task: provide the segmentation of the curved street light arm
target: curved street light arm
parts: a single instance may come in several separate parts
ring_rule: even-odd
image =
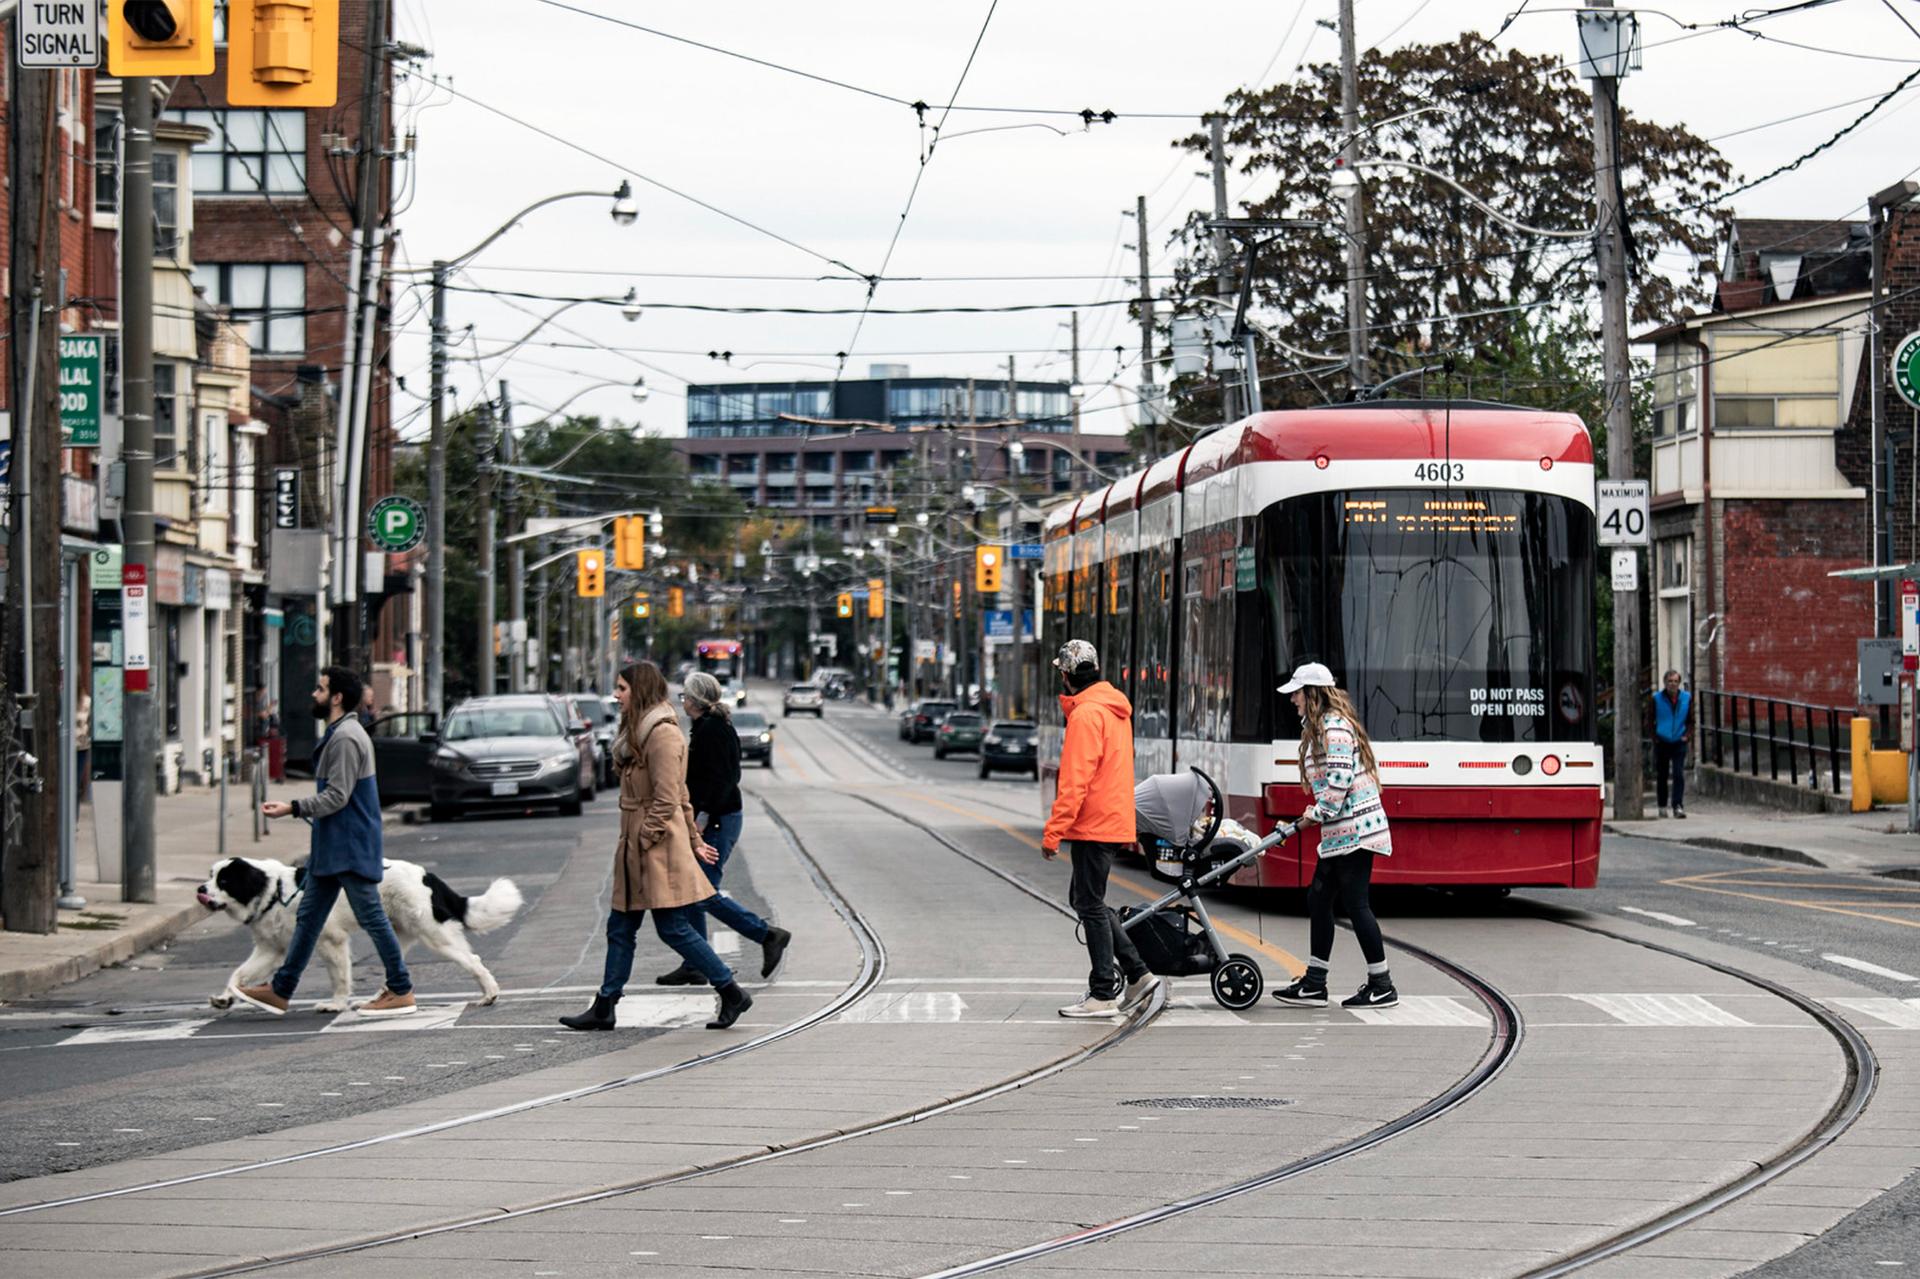
[[[570,309],[592,302],[600,303],[601,299],[580,298],[565,302],[540,320],[520,338],[489,353],[476,351],[470,356],[453,357],[464,361],[485,361],[503,357],[517,350],[540,332],[547,324]]]
[[[1357,160],[1351,165],[1353,169],[1386,167],[1407,169],[1438,180],[1467,198],[1473,205],[1498,222],[1521,233],[1554,239],[1571,240],[1592,239],[1599,231],[1598,226],[1572,231],[1534,227],[1509,217],[1473,192],[1443,172],[1409,161],[1376,158]]]
[[[530,204],[515,214],[472,248],[457,256],[441,261],[447,269],[457,268],[471,260],[512,229],[522,220],[533,212],[552,204],[571,199],[582,198],[619,199],[621,190],[631,191],[627,183],[623,182],[620,189],[610,193],[604,190],[575,191],[548,196]]]

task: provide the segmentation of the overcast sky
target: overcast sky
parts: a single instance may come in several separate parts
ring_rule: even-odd
[[[400,36],[432,51],[422,69],[463,97],[404,82],[402,119],[419,133],[401,225],[404,264],[460,254],[533,199],[644,175],[764,231],[637,179],[638,223],[616,228],[604,200],[573,200],[538,211],[476,259],[461,285],[565,297],[637,294],[642,302],[859,309],[865,283],[816,277],[878,272],[898,227],[889,276],[1049,276],[1053,279],[899,281],[878,288],[876,308],[1079,303],[1084,382],[1137,381],[1138,334],[1122,307],[1096,305],[1133,293],[1133,199],[1147,195],[1156,276],[1164,270],[1167,231],[1212,196],[1195,163],[1169,147],[1236,87],[1289,79],[1300,65],[1337,57],[1336,0],[1161,4],[1000,0],[957,98],[961,106],[1113,110],[1121,119],[1086,130],[1075,117],[956,111],[922,176],[922,132],[911,107],[745,62],[533,0],[396,0]],[[577,306],[508,358],[458,364],[452,381],[464,401],[508,378],[522,425],[587,385],[645,377],[654,395],[641,407],[620,387],[586,392],[571,407],[681,435],[686,382],[832,377],[837,352],[848,351],[847,377],[865,377],[870,363],[909,364],[914,373],[1004,378],[1010,352],[1022,376],[1066,378],[1067,311],[968,316],[730,315],[651,308],[631,323],[615,308]],[[1920,1],[1840,0],[1758,24],[1768,40],[1725,29],[1695,33],[1643,10],[1644,67],[1622,86],[1629,110],[1715,139],[1742,177],[1755,177],[1821,143],[1920,65]],[[948,101],[990,10],[989,0],[934,6],[855,2],[689,4],[581,0],[582,7],[913,103]],[[1832,149],[1735,201],[1739,214],[1839,218],[1862,209],[1867,196],[1915,170],[1918,82]],[[1442,42],[1466,29],[1494,33],[1519,0],[1359,0],[1356,19],[1362,47]],[[518,339],[556,304],[452,292],[447,312],[463,355],[494,352]],[[1574,57],[1574,15],[1567,6],[1530,4],[1499,39],[1532,52]],[[400,294],[395,368],[416,392],[427,389],[424,290]],[[1752,10],[1759,0],[1669,0],[1667,13],[1706,24]],[[1085,429],[1124,429],[1132,398],[1108,387],[1090,395]],[[1234,201],[1263,197],[1261,182],[1233,179]],[[673,274],[798,278],[673,278]],[[401,394],[397,419],[419,405]],[[730,367],[707,352],[734,351]]]

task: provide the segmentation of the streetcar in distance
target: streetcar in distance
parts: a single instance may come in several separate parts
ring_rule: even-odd
[[[1223,783],[1232,817],[1263,835],[1308,807],[1297,760],[1299,717],[1277,688],[1300,662],[1323,661],[1354,699],[1376,748],[1394,853],[1376,864],[1375,881],[1397,885],[1593,887],[1598,867],[1603,782],[1594,706],[1595,478],[1591,437],[1577,416],[1480,402],[1388,401],[1259,414],[1223,428],[1107,487],[1050,509],[1044,524],[1044,652],[1077,637],[1096,644],[1106,676],[1133,701],[1138,776],[1201,767]],[[1235,882],[1296,889],[1310,882],[1319,837],[1312,830],[1278,845]],[[1065,722],[1056,700],[1045,700],[1041,725],[1042,798],[1053,799]]]
[[[698,671],[713,675],[734,705],[745,705],[746,694],[744,643],[737,639],[711,638],[697,641],[695,647],[695,658]]]

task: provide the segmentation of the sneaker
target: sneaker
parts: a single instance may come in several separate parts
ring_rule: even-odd
[[[276,993],[269,983],[248,987],[229,987],[229,993],[237,1000],[275,1016],[282,1016],[288,1011],[290,1001]]]
[[[1325,1008],[1329,1001],[1329,994],[1323,978],[1316,982],[1304,976],[1288,986],[1271,992],[1274,1000],[1289,1006],[1313,1008]]]
[[[1147,973],[1127,984],[1118,1002],[1119,1012],[1129,1013],[1147,1001],[1160,986],[1160,978],[1155,974]]]
[[[1673,816],[1678,819],[1686,819],[1688,815],[1684,809],[1676,805],[1673,809]]]
[[[1665,805],[1658,807],[1657,816],[1661,820],[1669,817],[1669,810]]]
[[[1350,1009],[1367,1008],[1390,1008],[1398,1005],[1397,991],[1389,981],[1378,986],[1371,982],[1362,986],[1354,996],[1342,1001],[1342,1007]]]
[[[416,1011],[415,999],[412,993],[396,995],[383,987],[378,996],[356,1006],[355,1011],[361,1017],[374,1018],[397,1017],[411,1014]]]
[[[1113,998],[1101,999],[1089,993],[1078,1003],[1061,1008],[1057,1011],[1061,1017],[1081,1019],[1118,1017],[1121,1011],[1119,1001]]]

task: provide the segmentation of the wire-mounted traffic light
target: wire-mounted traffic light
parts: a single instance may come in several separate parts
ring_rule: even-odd
[[[107,7],[107,69],[114,76],[193,76],[213,74],[215,64],[213,29],[215,0],[109,0]]]
[[[340,0],[228,0],[228,33],[227,100],[230,105],[295,108],[327,108],[337,104],[340,36]]]
[[[623,516],[616,518],[614,525],[614,564],[617,569],[637,571],[644,570],[646,565],[647,520],[645,516]]]
[[[836,616],[841,619],[850,619],[853,615],[853,596],[851,592],[841,592],[836,599]]]
[[[600,550],[585,550],[577,552],[577,596],[584,598],[601,598],[605,592],[605,556]]]
[[[981,545],[976,548],[976,590],[983,595],[997,595],[1002,588],[1003,549],[996,545]]]
[[[868,586],[867,615],[869,619],[883,619],[886,614],[885,579],[869,579]]]

